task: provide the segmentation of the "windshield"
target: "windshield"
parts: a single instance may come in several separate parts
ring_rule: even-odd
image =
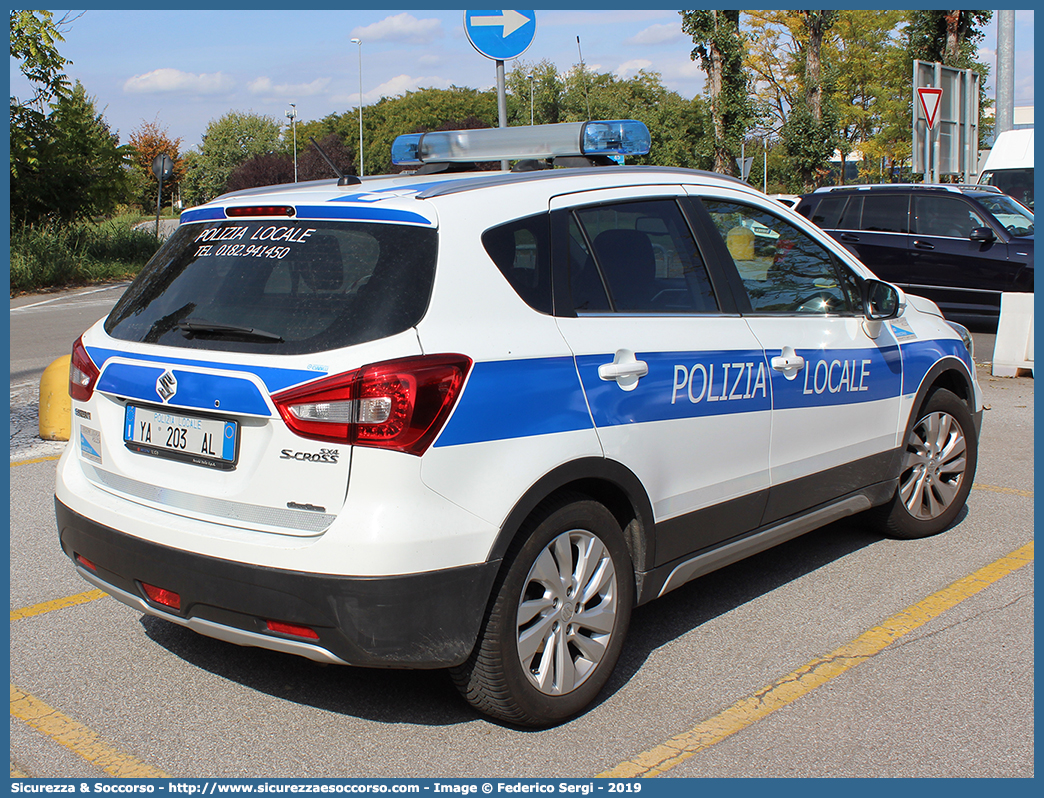
[[[235,220],[183,225],[157,253],[117,303],[104,325],[107,332],[117,339],[179,347],[274,354],[296,354],[318,352],[381,338],[404,331],[419,322],[428,305],[436,258],[436,232],[430,229],[401,225],[293,220]]]
[[[1005,194],[982,194],[975,197],[978,202],[991,212],[998,222],[1006,228],[1012,236],[1030,236],[1034,235],[1033,222],[1033,212]]]
[[[979,179],[980,184],[995,186],[1032,210],[1034,195],[1034,176],[1032,168],[1021,168],[1019,169],[1011,169],[991,170],[983,172]]]

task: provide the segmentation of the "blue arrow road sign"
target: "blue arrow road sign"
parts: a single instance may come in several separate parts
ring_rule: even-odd
[[[535,10],[485,10],[483,11],[464,11],[464,26],[467,37],[478,52],[488,58],[496,60],[506,60],[516,58],[526,51],[534,39],[536,27]]]

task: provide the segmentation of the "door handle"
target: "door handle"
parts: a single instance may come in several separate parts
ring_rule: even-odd
[[[782,349],[781,355],[772,358],[770,364],[773,369],[781,372],[787,380],[791,380],[795,379],[799,371],[805,367],[805,360],[802,356],[798,355],[792,347],[787,346]]]
[[[926,250],[933,250],[935,249],[934,245],[929,242],[922,241],[918,240],[914,240],[912,245],[916,248]]]
[[[600,365],[598,369],[598,376],[605,381],[616,381],[620,388],[627,391],[633,390],[637,385],[640,378],[648,374],[648,364],[643,361],[637,360],[634,353],[629,350],[621,349],[616,352],[613,362]]]
[[[840,235],[840,240],[843,242],[859,242],[859,237],[855,235],[845,233]]]

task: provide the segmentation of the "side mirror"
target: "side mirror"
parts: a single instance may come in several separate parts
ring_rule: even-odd
[[[969,239],[973,241],[988,242],[995,240],[996,237],[992,229],[988,227],[977,227],[972,229],[969,235]]]
[[[863,285],[863,309],[864,315],[868,321],[882,321],[897,317],[903,308],[902,298],[897,287],[876,279],[867,279]]]

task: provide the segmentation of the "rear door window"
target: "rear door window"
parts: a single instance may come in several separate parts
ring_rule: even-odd
[[[281,354],[311,353],[374,340],[401,332],[417,324],[427,308],[435,269],[437,238],[435,230],[412,226],[296,220],[229,220],[214,223],[183,225],[157,253],[113,309],[104,326],[107,332],[116,339],[189,348]]]
[[[960,198],[943,196],[916,196],[915,201],[915,233],[922,236],[932,236],[962,238],[967,238],[974,228],[989,226],[984,218],[975,211],[971,204]]]
[[[716,313],[719,308],[708,273],[691,232],[675,199],[655,199],[631,202],[611,203],[574,209],[569,226],[569,257],[570,287],[576,312],[657,313]]]

